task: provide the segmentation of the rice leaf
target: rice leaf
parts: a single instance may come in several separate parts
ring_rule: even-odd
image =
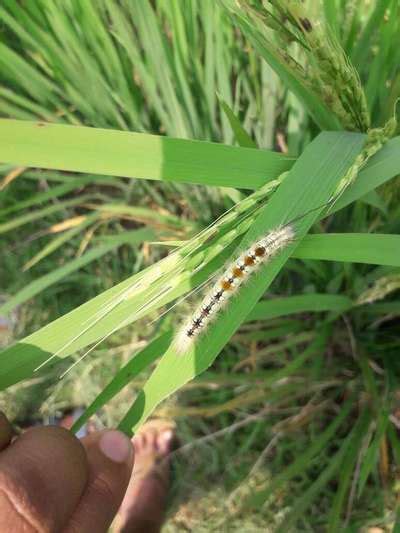
[[[98,176],[84,176],[77,178],[69,177],[69,181],[60,185],[51,187],[45,191],[32,196],[26,200],[20,201],[6,208],[0,210],[0,217],[3,217],[8,214],[15,212],[17,212],[32,206],[43,203],[51,199],[60,197],[67,193],[93,182],[100,182],[103,180]]]
[[[318,234],[308,235],[301,243],[294,253],[293,257],[304,259],[309,259],[338,261],[393,266],[400,266],[400,235],[378,234],[365,234],[356,233],[352,234]]]
[[[268,301],[264,300],[257,303],[253,310],[248,314],[247,321],[265,320],[297,313],[310,312],[338,311],[343,312],[351,308],[353,304],[351,300],[345,296],[340,295],[320,294],[308,294],[291,296],[283,298],[274,298]]]
[[[0,119],[0,135],[3,140],[0,150],[0,161],[17,165],[45,167],[65,170],[188,183],[194,183],[252,189],[256,189],[292,167],[295,159],[270,151],[228,146],[213,143],[175,139],[144,134],[51,124],[39,128],[40,123]],[[400,136],[387,142],[367,163],[351,186],[345,191],[332,208],[332,213],[339,210],[397,175],[400,170]],[[146,157],[151,152],[152,158]]]
[[[377,418],[375,435],[370,445],[367,450],[363,459],[358,481],[358,498],[362,495],[367,479],[374,469],[378,460],[379,448],[381,441],[385,434],[389,421],[389,413],[387,407],[383,407]]]
[[[346,420],[354,406],[355,395],[353,393],[340,407],[339,413],[334,418],[328,427],[321,433],[317,437],[305,451],[292,463],[274,478],[266,489],[252,495],[249,499],[252,505],[258,508],[280,487],[298,475],[304,472],[310,464],[326,446],[334,436],[345,420]]]
[[[338,452],[332,456],[328,464],[317,479],[305,492],[297,501],[294,508],[285,519],[285,523],[277,530],[281,533],[294,525],[296,521],[312,503],[321,490],[326,485],[336,472],[343,465],[346,455],[354,446],[354,441],[359,442],[365,434],[371,419],[371,412],[367,409],[365,409],[359,417],[351,432],[347,435]]]
[[[86,194],[82,196],[68,200],[63,201],[56,204],[48,206],[44,208],[29,212],[14,218],[6,222],[0,223],[0,234],[13,230],[21,226],[40,219],[45,219],[48,215],[62,211],[67,208],[76,206],[85,202],[94,197]]]
[[[28,270],[48,256],[61,247],[65,243],[69,242],[73,237],[81,232],[85,228],[91,225],[95,220],[99,218],[98,213],[94,213],[85,217],[84,217],[82,221],[77,225],[55,237],[49,242],[36,254],[23,266],[23,272]]]
[[[117,248],[122,242],[118,241],[107,244],[103,244],[93,248],[83,255],[71,261],[57,269],[47,274],[36,279],[25,286],[12,297],[0,306],[0,313],[8,313],[23,303],[29,300],[39,293],[77,270]],[[136,241],[137,243],[154,237],[154,233],[149,229],[145,228],[136,231]],[[128,242],[132,243],[132,237],[130,234]]]
[[[353,438],[352,438],[340,469],[337,491],[333,500],[327,528],[327,533],[334,533],[340,530],[339,526],[344,507],[347,502],[346,496],[350,485],[352,481],[355,467],[366,432],[368,428],[359,425],[358,430],[353,432]]]
[[[144,349],[133,355],[129,362],[120,369],[110,382],[95,399],[85,410],[83,414],[77,419],[71,429],[71,431],[76,432],[87,422],[89,418],[108,402],[117,394],[135,377],[144,369],[156,360],[167,348],[171,341],[172,335],[172,331],[170,330],[155,339],[147,345]]]
[[[371,54],[370,44],[372,41],[373,34],[379,29],[385,14],[385,12],[392,0],[381,0],[376,3],[372,12],[352,52],[352,59],[356,66],[360,68],[364,65],[368,58],[368,54]]]
[[[257,148],[257,145],[247,133],[234,113],[227,103],[222,99],[220,99],[220,103],[223,110],[228,119],[234,133],[237,143],[242,147]]]
[[[363,144],[359,135],[349,134],[322,133],[309,145],[295,164],[292,170],[254,222],[241,244],[242,250],[261,235],[298,216],[309,212],[296,229],[296,236],[298,240],[302,239],[318,215],[318,207],[328,200],[333,193],[341,176],[351,165]],[[121,427],[125,431],[136,430],[158,404],[192,378],[206,369],[213,361],[226,343],[260,298],[293,251],[294,246],[289,246],[268,265],[261,267],[255,279],[243,287],[236,298],[229,302],[230,313],[224,313],[213,323],[210,333],[202,338],[183,357],[178,357],[173,343],[145,385],[132,407],[121,422]]]
[[[275,179],[283,172],[291,168],[293,159],[271,151],[236,147],[206,142],[177,139],[145,134],[63,125],[0,119],[0,135],[2,142],[0,149],[0,162],[53,169],[95,173],[127,177],[243,188],[248,189],[257,188],[269,180]]]

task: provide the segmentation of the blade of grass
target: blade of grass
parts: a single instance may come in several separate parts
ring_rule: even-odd
[[[308,259],[338,261],[393,266],[400,266],[400,235],[376,234],[363,234],[355,233],[353,234],[318,234],[308,235],[294,252],[293,257],[301,259]]]
[[[349,134],[322,133],[308,146],[291,171],[252,225],[241,244],[242,250],[259,236],[300,215],[309,212],[296,229],[297,240],[301,240],[318,215],[318,210],[308,212],[325,203],[333,193],[339,179],[351,164],[363,145],[362,139],[359,135]],[[230,312],[220,316],[215,322],[206,339],[200,338],[198,344],[190,348],[184,357],[178,357],[174,345],[170,347],[145,385],[141,393],[121,423],[120,428],[126,432],[137,429],[159,403],[196,375],[205,370],[213,361],[234,332],[249,313],[292,253],[294,246],[289,246],[275,259],[269,264],[262,267],[254,280],[242,288],[237,297],[230,301]],[[334,137],[336,142],[332,143]],[[320,178],[323,174],[324,180]]]
[[[24,287],[0,307],[0,313],[8,313],[24,302],[29,300],[42,291],[64,278],[68,275],[78,270],[89,263],[98,259],[107,253],[114,250],[123,243],[118,241],[107,244],[102,244],[90,250],[83,255],[69,262],[63,266],[41,277],[36,279]],[[154,238],[154,233],[151,229],[145,228],[137,231],[137,243]],[[128,235],[128,242],[132,244],[132,236]]]
[[[278,529],[279,533],[289,530],[295,524],[297,520],[312,503],[317,495],[335,474],[342,465],[345,457],[348,452],[352,447],[354,441],[360,442],[366,431],[371,418],[371,413],[368,409],[364,409],[363,413],[359,417],[351,433],[345,439],[339,450],[330,460],[328,464],[317,479],[297,501],[294,508],[285,519],[284,523]]]
[[[345,296],[338,295],[320,294],[315,293],[288,297],[284,298],[275,298],[271,300],[258,302],[247,318],[248,321],[265,320],[297,313],[308,312],[338,311],[343,312],[351,308],[353,304],[351,300]]]
[[[361,201],[368,205],[370,205],[380,210],[382,214],[386,216],[388,215],[388,211],[386,203],[384,199],[379,195],[377,191],[373,190],[374,191],[371,191],[361,199]]]
[[[359,431],[355,432],[353,429],[354,438],[351,439],[348,450],[341,466],[337,490],[333,500],[327,528],[327,533],[335,533],[341,530],[339,526],[344,506],[346,503],[346,496],[349,488],[360,451],[362,447],[362,442],[365,437],[367,428],[360,427]]]
[[[235,136],[237,143],[242,147],[257,148],[257,145],[248,134],[243,127],[241,123],[232,110],[225,101],[221,97],[220,103],[223,110],[228,119]]]
[[[39,362],[43,361],[47,352],[53,353],[58,351],[65,343],[65,339],[71,338],[77,330],[79,324],[87,323],[100,309],[124,288],[131,286],[135,278],[133,277],[105,292],[68,314],[28,337],[16,345],[8,349],[1,354],[3,371],[1,376],[0,385],[3,389],[14,382],[14,367],[20,367],[27,363],[25,374],[20,368],[18,372],[19,380],[24,376],[28,378],[31,366],[29,362],[29,351],[25,347],[26,343],[43,351],[43,357]],[[62,354],[67,355],[96,341],[103,335],[111,331],[119,324],[123,324],[126,319],[132,312],[131,308],[132,304],[129,301],[111,317],[107,319],[107,324],[102,323],[83,335]],[[330,133],[331,145],[336,143],[342,134],[336,134]],[[181,290],[175,294],[175,298],[185,293],[191,285],[187,284],[186,288],[182,286]],[[218,267],[222,265],[230,253],[228,249],[228,254],[221,258]],[[211,266],[205,275],[209,276],[215,266]],[[295,205],[295,199],[292,200],[286,205]],[[363,138],[353,134],[350,139]],[[199,278],[200,284],[207,277]],[[364,194],[364,189],[359,193]],[[317,164],[319,159],[316,156]],[[165,303],[172,300],[166,300]],[[163,304],[161,300],[159,305]]]
[[[76,432],[87,422],[90,417],[94,414],[117,394],[135,377],[145,368],[155,361],[167,348],[171,341],[172,335],[172,331],[170,330],[154,340],[131,358],[129,362],[120,369],[110,382],[87,408],[84,412],[75,422],[71,429],[72,432]]]
[[[333,113],[323,104],[320,98],[302,83],[294,69],[289,66],[288,62],[284,61],[283,57],[280,53],[279,44],[277,47],[266,35],[266,31],[262,20],[257,23],[255,16],[251,19],[241,12],[240,5],[236,4],[233,0],[222,0],[223,5],[231,12],[235,21],[243,32],[253,45],[255,49],[276,72],[287,88],[291,90],[304,104],[307,110],[321,129],[332,130],[340,129],[340,123]]]
[[[36,254],[23,266],[23,271],[26,271],[51,254],[58,249],[65,243],[69,242],[74,236],[81,233],[83,229],[87,228],[89,226],[98,219],[100,215],[98,213],[94,213],[87,216],[76,226],[64,232],[60,235],[54,238],[48,243]]]
[[[249,503],[257,508],[264,504],[265,501],[284,484],[288,482],[296,476],[301,475],[335,435],[345,420],[346,420],[354,406],[355,395],[353,394],[341,405],[339,413],[330,424],[300,456],[291,464],[271,480],[271,482],[267,488],[250,496],[247,501],[243,502],[245,506]]]
[[[395,137],[390,140],[371,158],[360,172],[355,181],[343,194],[333,206],[331,213],[336,212],[369,192],[399,174],[400,170],[400,137]]]
[[[373,109],[376,100],[382,83],[382,76],[384,76],[382,71],[387,63],[387,59],[390,52],[390,48],[397,23],[397,17],[392,15],[388,19],[385,25],[381,26],[379,45],[377,52],[372,62],[369,66],[368,73],[368,79],[365,91],[367,99],[370,109]],[[391,0],[391,7],[393,14],[398,7],[397,0]]]
[[[67,193],[93,182],[101,182],[102,180],[97,176],[85,176],[77,178],[69,179],[69,182],[56,186],[54,186],[45,191],[32,196],[26,200],[18,202],[11,206],[0,210],[0,216],[3,217],[8,214],[25,209],[32,206],[43,203],[54,198],[60,197]]]
[[[120,295],[135,286],[151,272],[151,279],[156,281],[161,274],[160,262],[130,277],[49,324],[10,347],[0,352],[0,390],[32,375],[34,369],[56,353],[58,354],[57,359],[64,357],[97,341],[104,336],[134,320],[133,313],[143,305],[148,303],[149,298],[147,294],[125,299],[121,305],[114,305],[115,301],[119,301]],[[205,280],[223,264],[232,252],[232,245],[222,253],[217,262],[211,261],[203,271],[181,284],[176,291],[154,303],[145,314],[152,312],[185,293]],[[110,247],[122,244],[120,237],[111,239]],[[108,310],[106,320],[96,321],[96,317],[103,314],[104,309]],[[130,243],[133,237],[129,231],[125,242]],[[71,344],[69,339],[75,339]]]
[[[388,302],[380,303],[375,303],[369,304],[362,306],[361,310],[365,313],[372,314],[392,314],[396,316],[400,314],[400,300],[396,300]]]
[[[38,210],[36,210],[14,218],[7,222],[0,224],[0,234],[13,230],[21,226],[40,219],[45,219],[48,215],[62,211],[70,207],[73,207],[83,203],[93,198],[93,196],[87,195],[82,195],[81,197],[75,198],[57,203]]]
[[[291,168],[294,160],[281,154],[270,151],[236,147],[206,142],[177,139],[145,134],[88,128],[84,127],[0,119],[0,135],[2,142],[0,149],[0,162],[29,166],[130,177],[244,188],[256,188],[270,179],[276,178],[283,172]]]
[[[378,460],[379,450],[380,443],[386,432],[389,421],[389,412],[386,406],[379,414],[377,419],[375,435],[363,459],[358,482],[358,497],[361,497],[366,483],[369,476],[375,467]]]
[[[362,68],[368,58],[368,54],[371,52],[370,48],[370,44],[372,41],[372,37],[379,27],[391,0],[381,0],[376,3],[374,9],[369,18],[367,23],[363,29],[362,33],[358,40],[356,45],[353,49],[352,54],[352,60],[357,67]]]
[[[400,509],[398,506],[397,508],[395,518],[395,523],[393,527],[392,533],[400,533]]]
[[[0,119],[0,135],[3,140],[0,150],[0,161],[18,165],[46,167],[65,170],[169,181],[235,187],[254,190],[292,167],[295,159],[270,151],[229,146],[197,141],[189,141],[136,133],[51,124],[39,128],[40,123]],[[387,142],[368,162],[355,181],[342,195],[331,209],[331,213],[336,212],[398,174],[400,170],[400,136]],[[147,157],[148,152],[152,154],[152,158]]]

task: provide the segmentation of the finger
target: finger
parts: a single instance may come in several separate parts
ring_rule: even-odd
[[[121,432],[114,430],[92,433],[81,440],[87,452],[89,467],[89,478],[87,487],[82,499],[71,520],[70,527],[66,530],[70,533],[88,531],[103,532],[107,531],[121,503],[131,476],[133,465],[133,447],[131,441]]]
[[[7,447],[9,444],[11,440],[12,436],[12,427],[5,415],[0,410],[0,451]]]
[[[66,430],[54,427],[32,428],[20,436],[0,454],[0,531],[33,531],[48,532],[61,531],[77,506],[84,491],[88,476],[88,466],[85,451],[79,440]]]

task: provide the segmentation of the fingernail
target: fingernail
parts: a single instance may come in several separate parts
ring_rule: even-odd
[[[99,446],[103,454],[113,462],[120,463],[128,462],[133,452],[133,448],[130,439],[121,432],[116,430],[111,430],[104,433],[99,442]]]
[[[170,443],[173,437],[173,431],[171,430],[165,430],[159,437],[159,448],[162,453],[170,452],[169,451]]]

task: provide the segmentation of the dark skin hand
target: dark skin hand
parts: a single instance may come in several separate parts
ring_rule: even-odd
[[[130,480],[134,459],[134,453],[131,441],[123,434],[114,430],[109,430],[93,433],[80,440],[61,427],[42,427],[29,429],[20,436],[13,439],[12,429],[6,417],[0,412],[0,532],[27,533],[35,533],[60,532],[65,533],[106,532],[119,508]]]

